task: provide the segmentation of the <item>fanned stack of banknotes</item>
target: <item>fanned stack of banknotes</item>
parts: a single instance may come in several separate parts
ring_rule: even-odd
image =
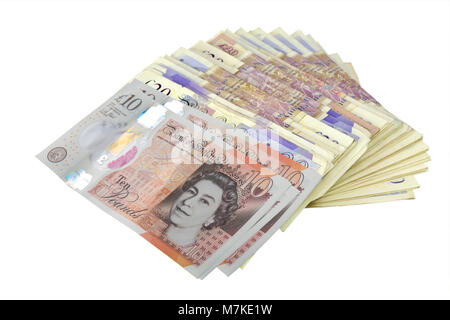
[[[172,54],[157,59],[93,112],[37,156],[69,185],[95,204],[137,232],[196,277],[203,278],[216,268],[229,275],[244,265],[279,228],[285,231],[305,207],[326,207],[372,203],[415,198],[413,190],[419,187],[413,175],[426,171],[429,157],[421,134],[400,120],[363,89],[351,64],[343,62],[337,54],[330,54],[311,36],[298,31],[290,35],[280,28],[268,33],[260,29],[252,30],[222,31],[206,42],[200,41],[189,49],[181,48]]]

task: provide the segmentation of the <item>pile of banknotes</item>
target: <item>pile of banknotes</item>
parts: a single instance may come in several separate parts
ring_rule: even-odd
[[[222,31],[207,41],[200,41],[189,49],[181,48],[172,54],[158,58],[103,104],[38,155],[39,159],[58,175],[64,182],[102,209],[134,230],[196,277],[203,278],[216,268],[229,275],[244,265],[278,229],[286,230],[305,207],[325,207],[362,204],[414,198],[413,190],[419,187],[413,175],[427,170],[426,164],[430,159],[421,134],[399,119],[362,88],[351,64],[343,62],[337,54],[328,54],[314,38],[299,31],[289,35],[280,28],[268,33],[260,29],[252,30]]]

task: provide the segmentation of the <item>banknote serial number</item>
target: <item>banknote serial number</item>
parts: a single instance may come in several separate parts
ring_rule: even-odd
[[[188,316],[191,315],[202,316],[206,318],[213,318],[216,316],[246,316],[259,315],[263,316],[265,315],[269,316],[272,312],[272,304],[225,304],[218,307],[210,306],[193,306],[188,304],[179,307],[178,311],[178,315]]]

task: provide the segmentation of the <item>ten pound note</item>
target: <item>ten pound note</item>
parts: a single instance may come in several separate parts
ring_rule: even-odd
[[[97,205],[132,228],[195,276],[201,279],[232,253],[255,232],[272,219],[275,212],[269,213],[280,197],[290,186],[289,182],[265,167],[248,158],[234,148],[224,148],[220,138],[210,141],[194,138],[196,129],[192,123],[170,112],[162,113],[159,117],[155,106],[164,101],[164,97],[138,81],[134,80],[98,109],[48,148],[37,156],[71,186]],[[136,120],[138,114],[148,110]]]
[[[228,276],[248,261],[278,229],[285,230],[305,207],[323,207],[372,203],[414,198],[414,192],[419,186],[413,175],[427,170],[427,163],[430,159],[421,134],[396,117],[362,88],[351,65],[342,61],[337,54],[328,54],[316,40],[300,31],[290,35],[279,28],[268,34],[259,28],[250,32],[240,29],[234,33],[228,30],[220,32],[206,42],[200,41],[188,49],[181,48],[172,54],[157,59],[103,104],[39,154],[38,158],[70,187],[139,234],[196,277],[203,278],[217,267]]]

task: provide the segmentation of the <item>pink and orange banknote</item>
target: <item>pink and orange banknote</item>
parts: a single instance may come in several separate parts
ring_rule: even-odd
[[[216,268],[229,275],[243,265],[279,229],[285,230],[305,207],[321,207],[367,203],[412,198],[412,190],[418,187],[413,175],[426,170],[427,148],[419,133],[397,118],[362,88],[351,64],[343,62],[338,55],[330,55],[310,36],[298,31],[290,35],[280,28],[270,33],[259,30],[222,31],[207,41],[200,41],[189,49],[181,48],[172,54],[158,58],[103,104],[39,154],[38,158],[71,187],[102,209],[134,230],[197,278],[203,278]]]

